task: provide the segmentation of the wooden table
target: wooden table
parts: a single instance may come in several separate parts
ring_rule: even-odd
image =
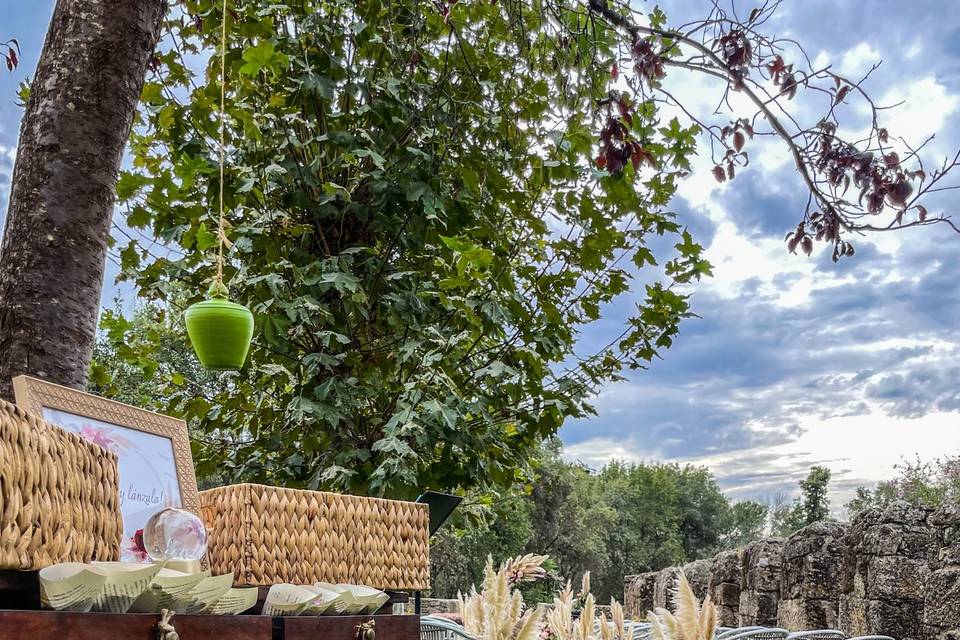
[[[172,622],[182,640],[357,640],[356,626],[371,620],[375,621],[375,640],[417,640],[419,636],[419,616],[404,615],[295,617],[273,618],[256,615],[222,616],[200,615],[176,615]],[[151,614],[78,613],[44,611],[2,610],[0,614],[0,637],[4,640],[156,640],[155,626],[160,616]]]
[[[40,610],[41,606],[38,571],[0,570],[0,609]],[[380,614],[391,612],[393,604],[400,604],[409,602],[409,594],[405,592],[387,591],[391,599],[376,613]],[[249,613],[259,614],[262,609],[264,601],[269,590],[268,586],[259,586],[259,591],[257,603]],[[249,585],[234,584],[235,587],[245,587]]]
[[[390,592],[391,599],[376,615],[269,618],[259,615],[269,587],[260,587],[258,603],[246,615],[228,616],[196,615],[175,615],[172,622],[182,640],[357,640],[357,625],[375,620],[375,640],[419,640],[419,615],[390,615],[393,603],[407,602],[408,596],[404,593]],[[40,611],[39,584],[37,571],[17,571],[1,570],[0,575],[0,640],[156,640],[155,626],[160,618],[157,614],[80,613]]]

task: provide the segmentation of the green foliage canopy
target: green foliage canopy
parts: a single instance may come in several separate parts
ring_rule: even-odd
[[[766,530],[769,508],[766,504],[753,500],[745,500],[731,504],[728,523],[722,535],[722,548],[729,550],[741,548],[750,542],[761,538]]]
[[[557,450],[543,450],[533,485],[506,492],[490,502],[484,521],[455,523],[443,531],[431,548],[433,593],[439,597],[452,597],[482,579],[483,563],[488,554],[499,560],[523,553],[547,553],[555,563],[555,574],[561,582],[590,570],[592,589],[600,601],[622,597],[624,576],[713,556],[720,549],[743,545],[762,536],[765,507],[754,502],[730,503],[720,492],[708,468],[667,464],[611,464],[594,474],[578,465],[560,460]],[[546,588],[542,596],[550,596],[555,590]]]
[[[590,392],[626,367],[639,367],[669,346],[689,308],[683,286],[710,271],[699,246],[665,208],[694,151],[697,127],[659,121],[655,102],[636,105],[629,125],[649,155],[639,169],[630,163],[614,175],[594,167],[601,124],[597,101],[609,96],[616,32],[592,21],[578,1],[459,3],[445,16],[433,4],[409,0],[229,1],[226,50],[226,202],[229,239],[226,273],[232,298],[252,308],[258,326],[248,366],[213,388],[170,385],[170,409],[195,423],[204,436],[197,463],[231,478],[408,497],[422,489],[513,483],[534,450],[568,418],[588,414]],[[170,303],[186,292],[185,304],[199,299],[213,272],[211,259],[217,240],[219,59],[210,59],[205,77],[195,77],[185,59],[200,60],[219,45],[220,2],[187,0],[169,22],[169,48],[156,56],[131,142],[133,169],[122,174],[117,189],[128,224],[166,242],[170,253],[157,253],[134,238],[120,250],[123,274],[148,299]],[[636,301],[635,311],[607,345],[584,355],[574,350],[580,329],[599,318],[602,306],[624,296]],[[647,241],[659,235],[676,248],[672,256],[656,258]]]

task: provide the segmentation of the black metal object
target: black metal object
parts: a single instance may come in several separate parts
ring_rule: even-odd
[[[37,570],[24,571],[14,570],[0,570],[0,609],[40,610],[41,606],[40,598],[39,575]]]
[[[416,503],[428,504],[430,517],[429,534],[432,538],[462,501],[463,497],[432,491],[427,491],[417,498]],[[414,613],[419,616],[421,612],[421,591],[414,591]]]
[[[443,524],[462,501],[463,497],[431,491],[426,491],[415,501],[418,503],[424,503],[429,506],[430,520],[429,535],[432,536],[440,529]]]

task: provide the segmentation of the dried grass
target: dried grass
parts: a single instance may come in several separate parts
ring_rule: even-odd
[[[716,608],[708,594],[701,606],[692,590],[686,576],[681,573],[676,586],[676,604],[674,614],[659,607],[648,614],[647,619],[652,625],[651,640],[712,640],[717,621]]]
[[[495,571],[492,559],[487,559],[483,587],[479,593],[474,587],[468,597],[458,596],[460,612],[467,632],[480,640],[631,640],[633,626],[625,621],[623,607],[615,600],[611,601],[609,616],[597,612],[595,597],[590,591],[590,576],[587,572],[582,577],[580,591],[575,593],[570,582],[556,595],[548,612],[542,607],[527,607],[516,585],[545,577],[543,565],[546,557],[530,554],[510,559]],[[675,612],[660,608],[648,613],[647,619],[651,624],[651,640],[711,640],[717,623],[716,608],[708,596],[702,604],[698,601],[685,576],[681,575],[677,583]]]

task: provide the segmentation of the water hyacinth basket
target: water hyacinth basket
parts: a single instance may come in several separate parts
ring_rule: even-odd
[[[279,583],[308,584],[318,582],[362,584],[381,589],[404,590],[424,590],[429,588],[429,508],[424,504],[312,491],[278,488],[254,484],[238,484],[200,492],[201,511],[209,534],[208,561],[214,574],[234,572],[237,584],[266,585]]]
[[[76,435],[61,429],[0,399],[0,543],[0,569],[33,570],[61,562],[83,562],[119,559],[122,528],[119,500],[119,477],[116,455]]]

